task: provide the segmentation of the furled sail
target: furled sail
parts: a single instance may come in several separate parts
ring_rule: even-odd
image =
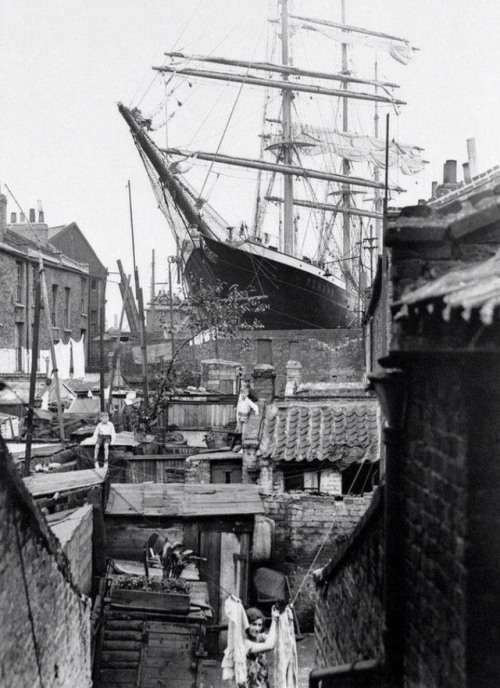
[[[292,26],[292,32],[301,29],[316,32],[328,38],[344,44],[369,47],[375,50],[382,50],[386,52],[395,60],[405,65],[409,63],[418,49],[412,46],[408,41],[385,35],[372,32],[358,30],[356,27],[344,27],[327,22],[319,22],[315,20],[309,20],[305,18],[296,18],[296,22]]]
[[[386,146],[385,140],[365,135],[358,135],[307,124],[293,123],[292,128],[292,138],[296,146],[307,149],[307,155],[324,155],[329,152],[353,162],[368,162],[381,169],[385,166]],[[404,175],[412,175],[421,172],[426,162],[422,157],[419,147],[392,142],[389,146],[389,166],[397,165]],[[280,144],[280,139],[277,135],[271,141],[271,147]]]

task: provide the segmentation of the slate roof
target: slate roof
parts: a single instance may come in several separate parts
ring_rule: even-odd
[[[342,469],[354,462],[366,460],[371,462],[379,460],[378,404],[375,399],[351,401],[343,400],[318,403],[293,403],[278,407],[276,416],[266,418],[263,436],[260,449],[263,455],[269,456],[276,461],[293,462],[328,461],[338,463]]]
[[[412,291],[404,294],[400,300],[394,304],[397,319],[404,317],[409,314],[409,307],[441,298],[447,306],[442,312],[442,316],[445,320],[449,319],[451,309],[461,308],[463,320],[469,321],[472,311],[479,311],[479,317],[484,325],[492,325],[494,318],[495,312],[500,306],[500,249],[493,258],[477,264],[448,272],[437,279],[429,282]]]
[[[173,483],[167,484],[145,483],[141,484],[111,484],[105,515],[142,516],[201,517],[263,514],[265,510],[257,486],[246,484],[208,484],[210,485]]]

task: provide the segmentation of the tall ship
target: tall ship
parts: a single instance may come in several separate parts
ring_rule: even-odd
[[[268,58],[264,61],[170,51],[161,65],[153,67],[163,86],[162,103],[153,113],[119,104],[119,110],[129,127],[161,209],[174,236],[181,273],[188,290],[200,282],[220,281],[227,290],[233,285],[262,297],[269,308],[257,316],[266,329],[325,329],[353,327],[360,322],[363,292],[373,275],[374,258],[381,247],[384,204],[402,189],[399,182],[401,175],[415,175],[425,167],[420,147],[401,144],[389,137],[383,122],[389,112],[398,113],[404,102],[395,95],[397,85],[378,76],[380,59],[407,64],[416,50],[407,40],[347,24],[345,0],[339,0],[337,20],[305,17],[291,0],[278,0],[274,16],[268,20]],[[225,208],[237,208],[231,219],[225,219],[212,207],[215,186]],[[358,51],[363,53],[361,65],[371,65],[372,74],[359,76],[353,60]],[[219,85],[225,96],[227,112],[219,112],[216,95]],[[186,141],[212,141],[212,151],[186,145]],[[195,135],[186,135],[181,127],[172,124],[186,121],[194,127]],[[255,133],[250,130],[250,122],[258,106],[261,111]],[[258,152],[252,157],[239,153],[252,145]],[[204,121],[210,135],[196,137]],[[235,129],[238,115],[243,116],[243,129]],[[215,124],[209,124],[211,111],[216,110]],[[248,217],[237,216],[244,207]]]

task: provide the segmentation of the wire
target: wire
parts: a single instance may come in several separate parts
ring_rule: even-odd
[[[22,549],[17,524],[14,518],[12,520],[16,537],[16,541],[18,550],[22,576],[26,599],[28,614],[31,630],[37,665],[38,676],[41,687],[43,688],[44,684],[42,677],[41,658],[36,635],[34,618],[31,607],[30,596],[26,572],[22,553]]]

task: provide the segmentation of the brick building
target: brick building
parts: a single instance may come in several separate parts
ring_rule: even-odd
[[[88,297],[89,265],[77,261],[63,254],[48,242],[48,228],[41,211],[36,222],[34,210],[30,211],[30,225],[23,216],[17,222],[17,214],[12,212],[11,223],[7,224],[7,198],[0,194],[0,293],[3,305],[0,332],[0,374],[17,382],[30,372],[35,312],[35,286],[39,271],[39,258],[42,254],[50,310],[50,324],[54,340],[63,346],[71,342],[74,347],[74,358],[67,356],[66,366],[60,366],[60,377],[68,377],[73,373],[72,365],[77,366],[80,374],[84,371],[84,361],[79,353],[88,335]],[[42,311],[40,329],[38,372],[47,377],[51,372],[48,324]],[[62,369],[66,369],[67,375],[61,375]]]
[[[498,421],[500,414],[500,285],[500,170],[496,168],[427,205],[406,208],[390,217],[385,240],[391,255],[392,334],[385,372],[372,377],[385,410],[386,467],[382,490],[351,539],[329,564],[317,572],[317,640],[319,667],[312,675],[312,686],[328,676],[331,686],[423,686],[492,688],[500,683],[500,653],[498,649],[500,609],[498,519],[500,492]]]
[[[57,540],[25,487],[0,437],[0,518],[2,525],[0,533],[0,550],[2,565],[0,569],[0,614],[2,621],[0,628],[0,685],[11,688],[39,685],[56,687],[91,688],[90,647],[90,601],[83,596],[72,580],[68,562]]]
[[[105,313],[104,303],[107,277],[108,273],[89,242],[75,221],[70,224],[48,228],[48,239],[53,246],[71,259],[88,265],[88,278],[86,282],[86,307],[85,312],[88,317],[86,344],[86,356],[89,367],[95,367],[99,362],[93,360],[91,343],[93,338],[99,334],[101,322]]]

